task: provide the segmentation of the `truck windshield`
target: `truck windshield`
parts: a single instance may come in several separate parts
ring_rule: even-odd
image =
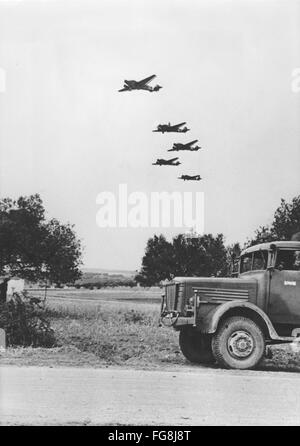
[[[245,255],[241,257],[241,260],[240,273],[251,271],[264,270],[267,268],[268,255],[268,251],[264,250],[260,250],[252,253],[246,254]]]
[[[294,270],[299,271],[300,269],[300,251],[290,250],[279,250],[277,254],[275,268],[281,270]]]

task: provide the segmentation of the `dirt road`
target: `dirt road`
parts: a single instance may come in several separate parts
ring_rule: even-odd
[[[183,425],[247,425],[264,424],[279,425],[300,424],[300,374],[253,371],[229,371],[216,369],[183,367],[175,371],[145,371],[109,368],[105,369],[75,368],[13,367],[0,367],[0,424],[44,425],[59,424],[76,424]]]

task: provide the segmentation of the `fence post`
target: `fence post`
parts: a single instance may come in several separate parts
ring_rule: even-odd
[[[0,283],[0,303],[5,303],[7,299],[8,279],[4,279],[2,283]]]
[[[4,352],[6,349],[6,336],[5,331],[4,329],[0,329],[0,352]]]

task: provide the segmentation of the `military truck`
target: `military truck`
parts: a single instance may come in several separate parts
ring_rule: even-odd
[[[216,362],[224,368],[247,369],[254,368],[266,354],[270,345],[297,342],[297,338],[300,334],[300,241],[279,241],[252,246],[242,252],[237,262],[238,266],[235,276],[230,278],[178,277],[166,284],[161,307],[161,322],[179,331],[179,342],[182,353],[191,362],[208,364]]]

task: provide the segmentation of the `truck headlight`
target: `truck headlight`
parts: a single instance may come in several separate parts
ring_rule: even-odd
[[[188,300],[188,302],[189,306],[193,306],[194,304],[194,295],[192,298],[191,296]]]

